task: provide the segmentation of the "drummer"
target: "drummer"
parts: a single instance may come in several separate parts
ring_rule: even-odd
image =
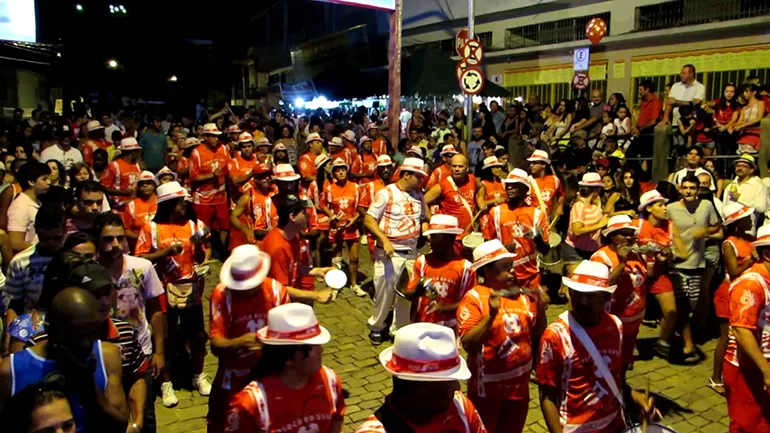
[[[549,221],[553,221],[560,216],[563,212],[565,193],[563,186],[557,176],[548,173],[551,163],[548,153],[542,150],[535,150],[528,160],[531,177],[537,184],[549,216]],[[532,206],[539,207],[539,198],[535,191],[530,189],[530,202]]]
[[[548,241],[549,233],[546,215],[538,208],[526,204],[527,195],[530,189],[530,182],[526,172],[516,167],[503,181],[507,197],[507,202],[494,207],[490,210],[490,221],[483,233],[486,240],[498,239],[505,245],[508,250],[516,254],[514,262],[514,281],[517,286],[534,290],[541,291],[541,277],[537,259],[538,253],[546,254],[550,248]],[[542,291],[543,301],[548,302],[546,293]]]
[[[429,237],[431,252],[420,256],[415,260],[412,276],[404,295],[412,302],[411,322],[431,322],[451,328],[457,333],[456,310],[461,299],[476,283],[475,272],[471,270],[471,263],[458,255],[453,248],[456,236],[462,232],[455,217],[438,214],[430,219],[428,230],[422,234]]]

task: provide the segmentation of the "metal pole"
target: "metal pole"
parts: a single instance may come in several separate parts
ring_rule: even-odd
[[[390,18],[389,60],[389,90],[388,113],[388,124],[390,128],[390,134],[391,144],[396,151],[400,140],[401,125],[400,120],[401,105],[400,103],[401,91],[401,78],[402,20],[403,0],[396,0],[395,9]]]
[[[469,144],[472,138],[473,118],[473,100],[472,95],[465,95],[465,113],[466,117],[465,126],[465,142]],[[474,0],[468,0],[468,40],[474,39]]]

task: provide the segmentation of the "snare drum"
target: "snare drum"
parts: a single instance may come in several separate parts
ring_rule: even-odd
[[[463,257],[467,259],[472,262],[473,250],[480,245],[485,242],[485,240],[482,234],[478,232],[471,232],[466,236],[462,239],[463,251]]]
[[[670,427],[655,423],[649,423],[646,429],[646,433],[678,433]],[[641,425],[635,425],[622,431],[622,433],[643,433],[643,429]]]

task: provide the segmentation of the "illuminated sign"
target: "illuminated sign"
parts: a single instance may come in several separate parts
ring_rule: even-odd
[[[35,0],[0,0],[0,40],[6,40],[26,42],[32,43],[36,42],[36,31]]]
[[[343,4],[348,5],[365,7],[391,11],[395,10],[395,0],[318,0],[332,3]]]

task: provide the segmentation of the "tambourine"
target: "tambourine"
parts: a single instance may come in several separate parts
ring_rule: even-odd
[[[648,423],[645,430],[641,425],[635,425],[628,428],[622,431],[622,433],[678,433],[670,427],[660,424],[654,423]]]
[[[462,239],[462,243],[465,248],[474,249],[480,245],[485,242],[485,240],[482,234],[478,232],[471,232],[466,236]]]
[[[556,247],[561,244],[562,240],[562,238],[558,233],[554,232],[549,232],[548,241],[549,246],[553,248],[554,247]]]
[[[345,272],[338,269],[334,269],[327,272],[324,277],[325,282],[328,287],[335,290],[338,290],[344,287],[347,283],[347,276]]]

